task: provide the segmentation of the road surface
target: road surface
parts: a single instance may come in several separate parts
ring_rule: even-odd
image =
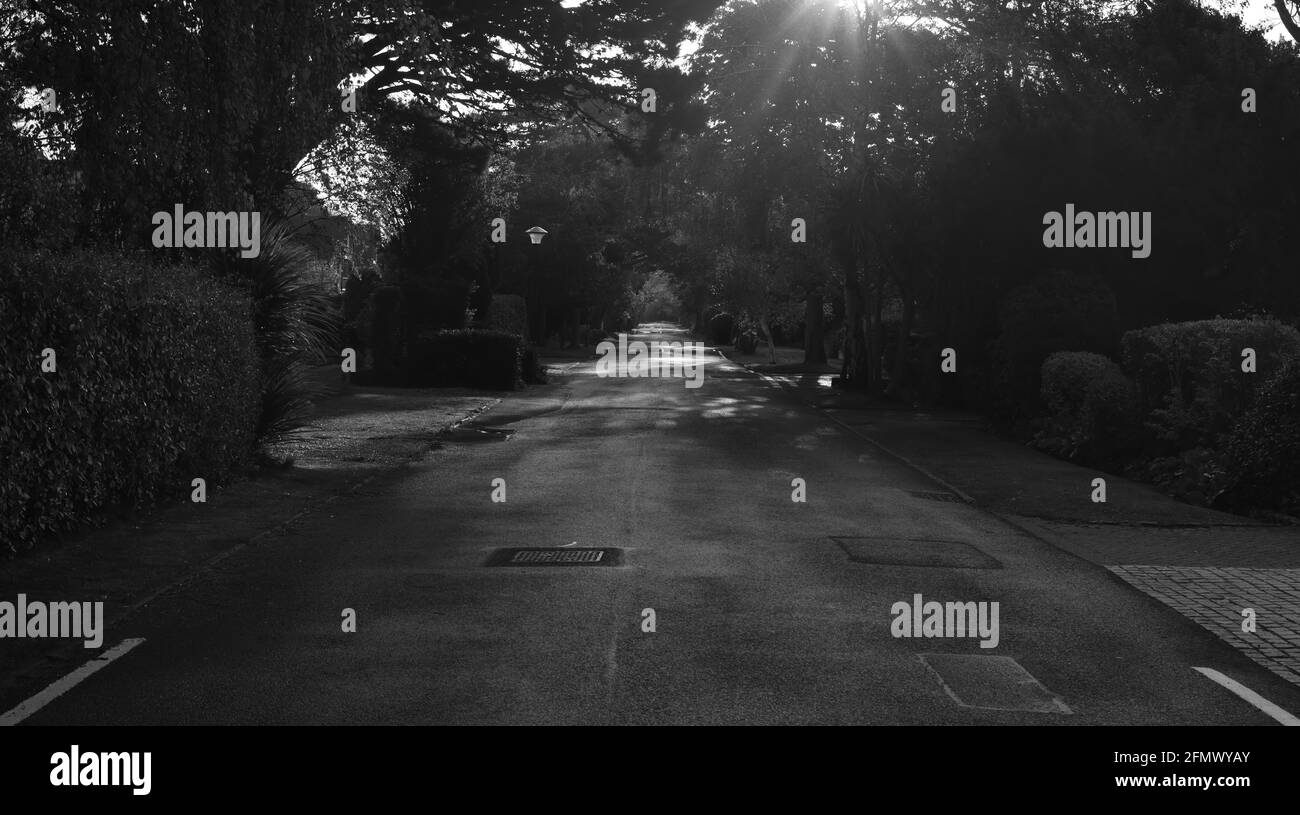
[[[813,723],[870,724],[1274,724],[1274,719],[1193,669],[1199,665],[1222,671],[1291,712],[1300,711],[1300,693],[1203,630],[1096,566],[1036,539],[976,507],[942,499],[944,489],[773,384],[713,355],[702,388],[686,388],[681,378],[598,378],[593,363],[576,363],[546,386],[512,396],[477,421],[502,433],[458,431],[417,466],[388,475],[296,524],[291,532],[244,549],[181,589],[163,596],[106,634],[105,648],[134,637],[145,641],[26,718],[24,724],[355,723],[416,724],[667,724]],[[997,647],[982,648],[980,637],[894,637],[895,606],[919,595],[927,602],[999,603]],[[623,556],[617,566],[487,567],[494,550],[510,547],[618,548]],[[493,502],[494,479],[505,479],[506,501]],[[803,479],[807,501],[792,501],[794,479]],[[345,608],[355,612],[355,632],[343,631]]]

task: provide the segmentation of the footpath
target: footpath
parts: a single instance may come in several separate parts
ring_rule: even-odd
[[[1300,526],[1273,525],[1178,502],[1150,486],[1071,464],[985,431],[977,417],[959,412],[920,412],[874,402],[864,396],[831,388],[826,368],[800,373],[793,365],[770,366],[750,364],[749,368],[790,389],[848,429],[928,474],[951,499],[975,504],[1049,543],[1108,569],[1113,575],[1198,623],[1277,675],[1300,685]],[[1106,479],[1107,502],[1092,502],[1092,479]],[[1246,608],[1254,611],[1254,632],[1247,623]]]
[[[180,588],[234,553],[290,530],[295,522],[312,512],[333,511],[363,490],[382,489],[385,478],[395,477],[438,445],[440,436],[511,395],[460,388],[398,389],[347,386],[334,366],[327,366],[314,377],[320,393],[310,425],[302,434],[269,450],[282,465],[259,468],[247,478],[222,487],[209,484],[205,503],[172,503],[97,527],[78,530],[0,563],[0,597],[13,602],[20,593],[30,600],[104,602],[105,646],[110,645],[117,623],[163,594]],[[100,654],[84,648],[81,640],[7,639],[0,664],[0,713],[22,698],[32,688]]]

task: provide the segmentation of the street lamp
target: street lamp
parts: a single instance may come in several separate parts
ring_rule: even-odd
[[[544,237],[548,234],[547,230],[537,226],[533,226],[525,231],[529,236],[532,244],[536,245],[541,244]]]

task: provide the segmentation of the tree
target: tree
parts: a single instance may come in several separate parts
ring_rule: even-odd
[[[1284,27],[1296,42],[1300,44],[1300,3],[1295,0],[1272,0]]]
[[[687,125],[693,118],[678,89],[681,74],[670,66],[690,24],[705,19],[723,0],[591,0],[569,8],[551,0],[432,0],[420,3],[401,1],[359,3],[352,72],[364,78],[365,93],[376,97],[405,93],[439,113],[458,135],[501,146],[544,124],[566,118],[592,132],[601,132],[630,148],[636,137],[618,126],[619,114],[633,113],[641,103],[640,89],[649,86],[657,90],[657,121]]]

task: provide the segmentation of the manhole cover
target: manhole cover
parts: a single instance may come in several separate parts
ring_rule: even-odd
[[[1068,714],[1074,713],[1062,700],[1046,688],[1013,658],[1002,656],[943,654],[920,654],[920,658],[938,677],[946,693],[961,706],[994,710]]]
[[[851,562],[903,566],[995,569],[1001,567],[998,561],[970,544],[954,541],[881,537],[843,537],[831,536],[832,540],[846,553]]]
[[[946,502],[965,503],[964,499],[955,493],[931,491],[916,491],[908,490],[907,492],[914,497],[928,500]]]
[[[618,565],[623,550],[615,548],[555,548],[508,548],[496,550],[489,558],[485,565],[490,566],[609,566]]]

